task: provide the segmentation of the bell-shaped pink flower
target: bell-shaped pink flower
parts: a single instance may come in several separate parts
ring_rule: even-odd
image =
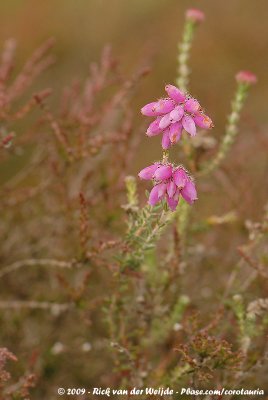
[[[170,165],[164,165],[160,166],[156,169],[154,174],[153,177],[154,178],[157,180],[165,180],[170,178],[172,174],[172,166]]]
[[[196,189],[194,183],[190,180],[188,180],[185,185],[181,190],[181,194],[184,199],[190,204],[193,204],[194,201],[197,200],[197,194]]]
[[[182,125],[185,130],[192,136],[195,136],[196,134],[196,126],[194,121],[192,117],[187,115],[182,118]]]
[[[177,188],[177,187],[174,181],[172,180],[171,179],[167,185],[167,193],[170,198],[171,198],[175,195]]]
[[[173,172],[173,178],[176,185],[179,189],[183,188],[185,185],[188,179],[188,177],[186,171],[181,167],[179,167],[179,168],[174,171],[176,172]]]
[[[164,197],[166,188],[166,184],[161,183],[156,185],[152,188],[152,189],[149,196],[148,203],[153,206],[155,205]]]
[[[181,136],[182,132],[182,126],[181,122],[178,122],[171,124],[169,128],[169,138],[171,143],[177,143]]]
[[[156,116],[156,110],[157,102],[153,102],[146,104],[143,108],[142,106],[141,112],[143,115],[151,117],[149,116]]]
[[[160,99],[157,103],[155,107],[156,116],[157,115],[163,115],[167,113],[168,113],[174,109],[176,104],[175,103],[172,99],[167,98],[165,99]]]
[[[177,167],[173,173],[173,179],[179,191],[182,196],[189,204],[193,204],[194,201],[197,200],[197,194],[196,190],[195,185],[191,178],[183,167]]]
[[[184,110],[182,106],[178,106],[172,111],[171,111],[169,115],[171,123],[180,121],[182,118],[184,114]]]
[[[163,130],[168,127],[171,123],[171,120],[170,113],[167,114],[161,118],[160,122],[159,123],[159,128],[161,128]]]
[[[184,102],[186,97],[184,93],[175,86],[169,84],[165,86],[165,89],[169,97],[175,101],[177,103],[179,103]]]
[[[146,133],[149,137],[158,135],[159,134],[163,131],[162,130],[159,126],[159,125],[161,118],[162,117],[157,117],[149,126]]]
[[[162,147],[165,151],[166,150],[171,146],[171,143],[169,135],[169,128],[167,128],[164,132],[162,138]]]
[[[200,109],[201,108],[199,103],[196,99],[190,98],[185,103],[184,107],[185,111],[190,112],[188,113],[193,113],[193,114],[197,113]]]
[[[169,207],[172,211],[175,211],[179,201],[179,197],[178,199],[176,199],[172,197],[167,197],[167,203]]]
[[[153,187],[149,195],[148,203],[153,206],[157,204],[159,200],[158,189],[159,189],[158,186],[160,185],[157,185]]]
[[[213,128],[213,124],[211,119],[209,117],[202,113],[198,113],[200,114],[196,114],[193,118],[194,121],[197,126],[203,129],[209,129]]]
[[[138,175],[141,179],[148,180],[154,179],[153,178],[155,172],[159,166],[159,164],[157,163],[154,164],[149,166],[141,170]]]

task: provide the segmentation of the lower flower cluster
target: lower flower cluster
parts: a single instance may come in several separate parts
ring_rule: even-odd
[[[166,200],[169,207],[173,212],[178,204],[181,195],[190,205],[197,199],[197,192],[193,180],[184,167],[180,166],[176,167],[169,163],[163,163],[157,162],[141,170],[139,174],[139,178],[146,180],[153,180],[154,186],[149,195],[149,204],[153,206],[162,200]]]

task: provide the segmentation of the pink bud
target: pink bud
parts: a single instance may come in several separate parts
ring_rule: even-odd
[[[172,167],[169,165],[161,165],[163,166],[159,166],[159,167],[155,172],[153,177],[157,180],[164,180],[170,178],[172,174]]]
[[[153,206],[159,201],[158,190],[158,186],[160,185],[157,185],[153,187],[151,191],[149,196],[148,203]]]
[[[192,20],[194,22],[198,23],[203,22],[205,18],[205,15],[201,10],[193,8],[192,9],[188,9],[186,12],[186,18]]]
[[[168,98],[166,99],[160,99],[155,107],[156,116],[157,115],[163,115],[168,113],[174,109],[175,108],[175,104],[173,100]]]
[[[185,103],[185,107],[184,105],[185,112],[186,110],[187,112],[195,114],[200,108],[200,105],[198,101],[192,98],[188,99]]]
[[[161,183],[157,185],[158,187],[158,195],[159,199],[162,199],[164,196],[166,192],[167,186],[167,184],[165,183]]]
[[[159,117],[153,121],[149,126],[146,133],[149,137],[158,135],[162,130],[159,126],[159,125],[161,118]]]
[[[159,125],[160,128],[163,129],[167,128],[170,124],[171,123],[170,119],[170,115],[169,113],[167,114],[161,118]]]
[[[212,121],[207,115],[203,114],[200,113],[200,114],[195,115],[193,118],[194,121],[197,126],[203,129],[209,129],[214,127],[212,126],[214,126]]]
[[[169,132],[169,138],[172,144],[173,143],[177,143],[179,140],[181,136],[182,130],[182,126],[181,122],[177,122],[175,123],[170,125]]]
[[[167,191],[168,195],[170,198],[173,197],[176,192],[177,188],[175,184],[171,179],[170,181],[167,185]]]
[[[182,119],[182,125],[185,130],[192,136],[195,136],[196,134],[196,128],[195,123],[192,117],[190,116],[184,116]]]
[[[149,196],[148,203],[153,206],[157,204],[164,196],[166,187],[166,184],[161,184],[163,183],[156,185],[152,188],[152,189]]]
[[[177,106],[174,110],[170,112],[169,117],[170,117],[170,121],[171,123],[175,122],[180,121],[184,114],[184,110],[183,107],[179,106]]]
[[[180,189],[184,187],[188,179],[189,179],[186,173],[183,168],[178,168],[173,174],[173,178],[176,185]]]
[[[171,144],[169,136],[169,128],[167,128],[164,132],[162,138],[162,147],[165,151],[166,150],[171,146]]]
[[[175,102],[179,103],[184,102],[185,98],[185,94],[176,87],[176,86],[168,84],[168,85],[165,86],[165,89],[169,97],[175,101]]]
[[[195,185],[191,180],[188,180],[185,185],[183,189],[182,187],[181,194],[182,196],[189,204],[193,204],[194,201],[197,200],[197,194],[196,190]]]
[[[157,115],[155,110],[156,108],[156,104],[157,106],[158,102],[152,102],[147,104],[141,109],[141,113],[146,116],[155,116]]]
[[[152,179],[155,172],[159,166],[160,165],[156,163],[156,164],[151,165],[141,170],[139,174],[137,175],[142,179],[146,180],[150,180]]]
[[[236,78],[237,82],[241,83],[252,84],[256,84],[257,80],[257,79],[256,75],[249,71],[241,71],[236,74]]]
[[[178,204],[178,198],[177,200],[173,198],[167,197],[167,201],[169,208],[173,211],[175,211]]]

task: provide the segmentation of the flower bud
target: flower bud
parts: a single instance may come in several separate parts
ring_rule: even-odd
[[[236,74],[236,79],[238,83],[242,83],[249,84],[249,85],[256,84],[257,80],[257,79],[256,75],[249,71],[241,71]]]
[[[205,18],[205,14],[201,10],[194,8],[190,9],[189,8],[186,12],[186,18],[196,23],[200,23],[204,21]]]

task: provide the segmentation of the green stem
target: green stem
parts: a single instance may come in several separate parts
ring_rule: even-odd
[[[219,167],[222,162],[226,157],[232,146],[238,134],[238,125],[240,120],[241,114],[249,89],[249,85],[244,83],[238,83],[238,84],[232,104],[231,112],[228,117],[228,120],[225,132],[217,153],[213,160],[208,162],[201,170],[200,174],[204,175],[212,172]]]
[[[197,26],[192,20],[186,19],[182,38],[182,42],[178,46],[179,51],[178,58],[178,76],[176,80],[176,84],[181,90],[186,91],[188,86],[189,80],[190,70],[188,64],[193,40],[196,26]]]
[[[169,156],[169,151],[167,150],[163,150],[162,162],[165,164],[168,162]]]

